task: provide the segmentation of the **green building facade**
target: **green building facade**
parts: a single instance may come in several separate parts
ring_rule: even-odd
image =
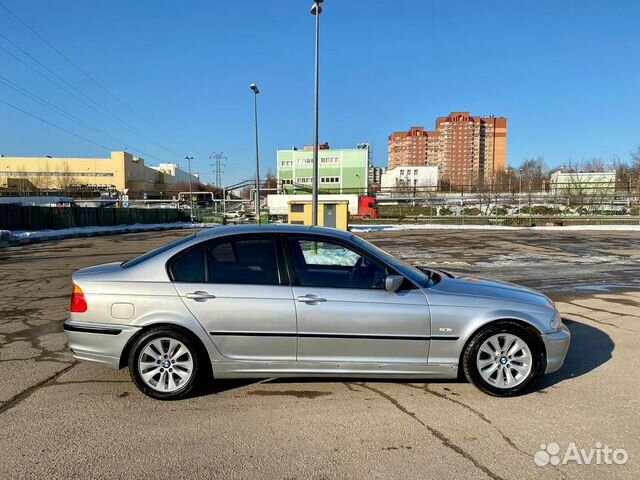
[[[370,150],[368,145],[364,144],[352,149],[330,149],[324,148],[319,150],[319,193],[366,194],[368,185],[369,159]],[[277,171],[278,183],[288,193],[311,193],[312,189],[313,163],[313,150],[302,150],[277,150]]]

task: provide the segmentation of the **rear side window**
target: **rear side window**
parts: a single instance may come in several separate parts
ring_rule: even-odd
[[[194,238],[196,234],[192,234],[179,239],[144,254],[131,260],[123,262],[121,265],[122,268],[129,268],[139,264],[145,261],[169,250],[175,247],[188,242]]]
[[[274,239],[270,238],[262,239],[240,239],[224,241],[207,245],[208,283],[232,284],[279,285],[278,263],[276,253],[276,245]]]
[[[205,274],[205,269],[204,246],[198,246],[177,257],[171,264],[171,271],[174,282],[197,283],[203,283],[206,281]]]

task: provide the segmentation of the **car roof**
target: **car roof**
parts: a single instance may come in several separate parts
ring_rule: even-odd
[[[230,235],[241,234],[270,233],[299,234],[308,234],[323,235],[346,239],[350,239],[353,235],[352,233],[331,228],[313,226],[282,224],[251,224],[247,225],[234,225],[220,226],[197,232],[196,239],[212,238]]]

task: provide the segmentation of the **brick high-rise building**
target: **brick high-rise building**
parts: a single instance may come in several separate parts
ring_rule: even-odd
[[[389,136],[389,168],[400,166],[438,166],[440,178],[447,179],[453,184],[459,186],[477,185],[480,181],[488,184],[497,173],[506,171],[506,117],[473,117],[467,112],[452,112],[449,116],[436,118],[436,131],[425,131],[423,127],[412,127],[408,132],[395,132]]]

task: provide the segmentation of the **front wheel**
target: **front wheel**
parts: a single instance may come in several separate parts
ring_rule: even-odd
[[[511,396],[519,394],[527,390],[535,380],[539,372],[541,363],[541,352],[534,336],[524,328],[515,322],[502,322],[488,326],[476,334],[466,347],[463,357],[463,366],[466,377],[478,388],[494,396]]]
[[[137,339],[131,349],[129,357],[129,368],[132,379],[141,392],[153,398],[161,400],[172,400],[186,397],[197,385],[199,354],[197,346],[191,338],[179,330],[168,327],[159,327],[147,331]]]

